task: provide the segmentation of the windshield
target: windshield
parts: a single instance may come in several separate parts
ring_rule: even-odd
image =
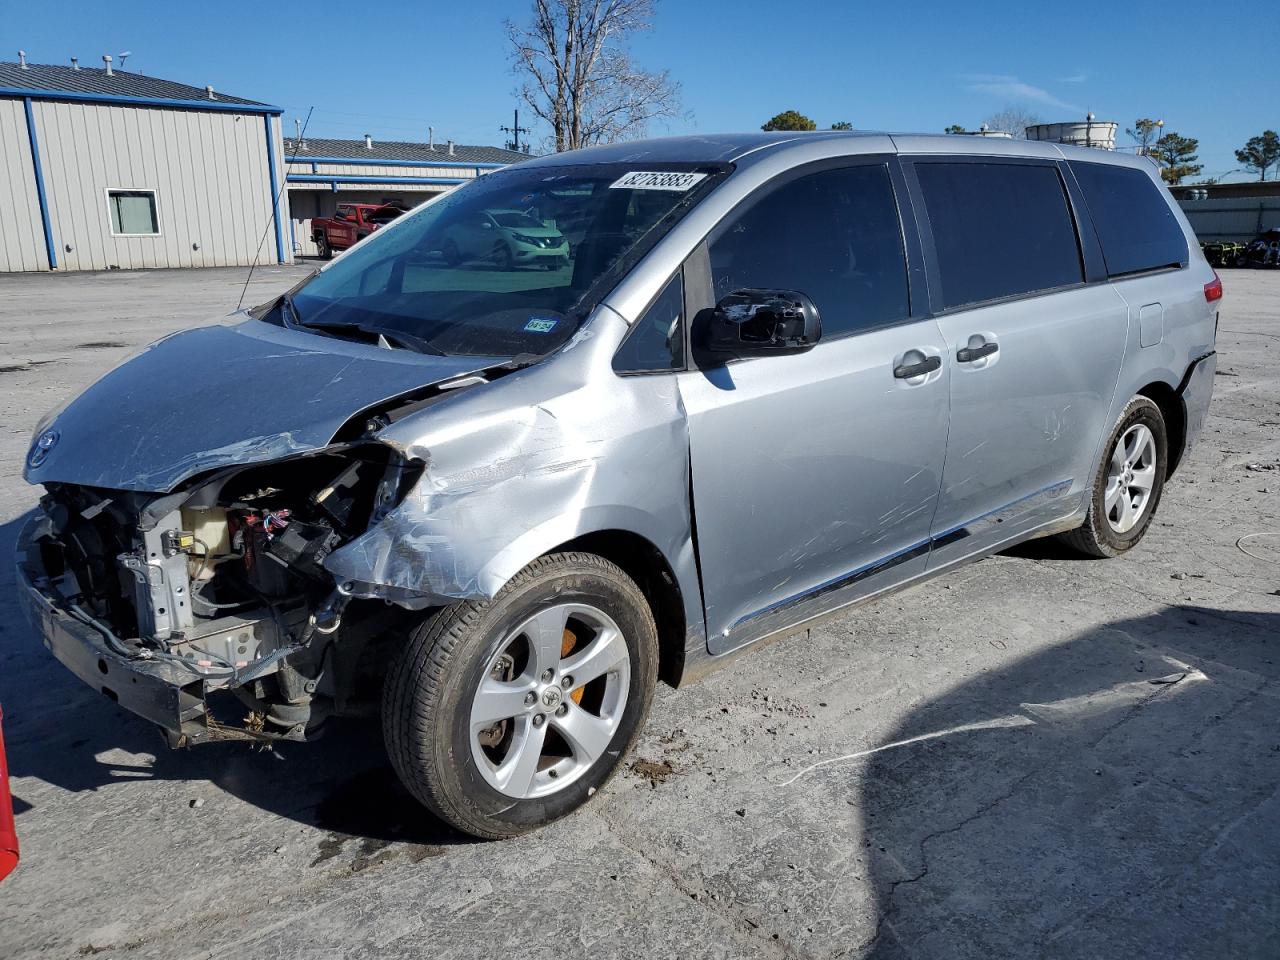
[[[485,175],[404,217],[348,253],[297,290],[288,305],[293,323],[343,335],[346,328],[370,336],[383,333],[391,344],[433,353],[490,357],[547,354],[569,339],[595,303],[728,169],[667,164],[642,170],[621,163],[576,166],[511,168]],[[537,229],[536,237],[523,236],[518,229]]]

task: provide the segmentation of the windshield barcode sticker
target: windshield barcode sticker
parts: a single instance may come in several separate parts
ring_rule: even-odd
[[[626,174],[610,185],[611,189],[653,190],[686,192],[708,176],[704,173],[686,172],[655,172],[635,171]]]
[[[524,328],[525,332],[544,333],[548,333],[552,331],[558,323],[558,319],[548,318],[532,318],[526,324]]]

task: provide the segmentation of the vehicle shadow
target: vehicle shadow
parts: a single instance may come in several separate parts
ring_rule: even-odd
[[[328,832],[338,838],[360,838],[376,846],[397,841],[427,847],[473,842],[426,812],[401,785],[385,754],[378,724],[370,721],[336,720],[326,725],[323,737],[311,743],[280,743],[268,748],[239,741],[170,751],[156,729],[81,683],[46,651],[9,590],[0,596],[0,702],[4,706],[7,758],[12,779],[33,778],[75,793],[106,789],[125,780],[144,779],[196,783],[206,781],[263,810]],[[0,562],[11,563],[18,534],[30,513],[0,527]],[[14,788],[19,834],[25,817],[39,814],[39,805],[24,797],[17,783]]]
[[[1280,905],[1280,701],[1278,695],[1280,614],[1181,606],[1087,631],[1071,642],[974,678],[914,710],[870,755],[811,774],[810,790],[831,794],[832,809],[857,796],[876,903],[876,935],[862,955],[883,960],[911,957],[1235,957],[1276,956]]]

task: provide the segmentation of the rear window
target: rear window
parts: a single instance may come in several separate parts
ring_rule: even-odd
[[[915,166],[932,229],[941,281],[943,309],[1047,290],[1082,282],[1083,272],[1075,226],[1057,168],[1042,164],[921,162]]]
[[[1188,261],[1188,249],[1185,235],[1160,190],[1146,173],[1136,169],[1111,165],[1075,161],[1068,163],[1082,190],[1101,245],[1108,273],[1112,277],[1144,271],[1185,265]]]

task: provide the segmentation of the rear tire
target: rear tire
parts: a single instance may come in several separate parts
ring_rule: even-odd
[[[1158,406],[1145,396],[1136,396],[1127,405],[1103,448],[1103,458],[1097,469],[1087,515],[1082,527],[1060,535],[1060,540],[1083,555],[1096,558],[1116,557],[1134,547],[1144,536],[1159,504],[1167,471],[1168,457],[1165,421]]]
[[[382,722],[388,752],[401,781],[422,804],[451,826],[480,838],[501,839],[531,831],[576,810],[610,779],[642,728],[653,696],[658,660],[657,629],[643,593],[619,567],[591,553],[564,553],[540,558],[520,572],[490,601],[467,601],[439,610],[416,628],[388,675],[383,693]]]

